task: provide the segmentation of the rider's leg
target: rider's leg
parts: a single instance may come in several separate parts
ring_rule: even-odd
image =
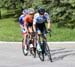
[[[30,40],[32,40],[32,34],[33,30],[32,32],[32,27],[28,27],[28,30],[30,34]]]
[[[25,50],[24,50],[27,55],[27,45],[26,41],[27,33],[25,29],[22,30],[23,38],[23,44],[25,48]]]
[[[29,29],[28,30],[30,34],[30,47],[33,47],[32,42],[32,35],[33,29],[32,31],[32,26],[31,26],[27,28]]]
[[[25,34],[23,35],[24,39],[23,43],[25,48],[24,51],[26,55],[28,53],[27,48],[27,44],[26,40],[27,42],[26,37],[27,39],[27,34]]]
[[[46,41],[47,41],[46,34],[43,34],[43,40]]]
[[[25,29],[22,29],[23,39],[23,43],[25,47],[26,45],[26,39],[27,33]]]
[[[40,45],[40,35],[41,33],[39,29],[37,31],[37,50],[42,51]]]
[[[43,40],[46,41],[47,41],[47,37],[46,36],[47,32],[45,26],[44,29],[42,31]]]
[[[41,33],[39,29],[37,29],[37,45],[40,41],[40,35]]]
[[[46,36],[46,30],[44,29],[42,33],[43,42],[44,48],[43,46],[44,49],[43,50],[45,54],[46,55],[47,55],[46,51],[45,51],[47,39]]]
[[[23,43],[25,47],[25,49],[27,49],[26,38],[27,34],[23,34]]]

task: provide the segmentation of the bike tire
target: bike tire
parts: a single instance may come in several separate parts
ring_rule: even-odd
[[[30,53],[35,59],[36,55],[36,51],[34,47],[29,49],[30,51]]]
[[[32,43],[34,47],[33,48],[33,53],[34,51],[33,55],[35,59],[36,55],[36,37],[33,37],[33,39]]]
[[[53,62],[52,59],[50,51],[50,49],[47,43],[45,43],[45,51],[50,61]]]
[[[38,51],[37,49],[37,53],[41,61],[44,61],[44,57],[45,59],[44,55],[43,46],[42,43],[40,46],[42,50],[43,51]]]
[[[26,55],[27,57],[28,53],[25,53],[24,48],[25,50],[25,47],[23,43],[23,39],[22,42],[22,51],[25,57]]]
[[[41,52],[37,51],[37,53],[39,57],[40,60],[43,61],[44,61],[44,54]]]

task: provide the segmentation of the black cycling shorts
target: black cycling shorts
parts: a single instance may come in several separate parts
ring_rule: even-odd
[[[36,23],[36,30],[39,29],[42,33],[45,32],[46,32],[46,28],[45,23]]]
[[[32,27],[33,23],[27,23],[27,27]]]

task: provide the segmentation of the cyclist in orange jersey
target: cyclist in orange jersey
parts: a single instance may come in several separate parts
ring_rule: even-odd
[[[25,16],[24,21],[24,28],[26,31],[26,35],[23,37],[25,37],[24,40],[25,38],[24,43],[25,47],[25,51],[27,54],[27,50],[26,37],[29,32],[30,34],[30,43],[31,45],[32,34],[33,30],[32,32],[33,22],[34,14],[35,12],[33,8],[30,8],[29,11],[28,15]]]

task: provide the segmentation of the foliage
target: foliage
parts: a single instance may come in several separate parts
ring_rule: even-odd
[[[75,16],[75,0],[0,0],[0,8],[6,8],[4,9],[15,10],[13,11],[15,15],[15,16],[19,16],[21,12],[23,9],[32,7],[36,9],[36,11],[38,7],[41,6],[45,8],[47,12],[49,12],[50,15],[52,19],[52,22],[54,22],[58,23],[58,27],[66,26],[67,27],[72,27],[72,29],[75,25],[75,18],[74,20]],[[1,15],[1,10],[0,13]],[[12,14],[12,11],[11,12]]]
[[[41,0],[43,5],[44,5],[46,9],[50,14],[52,18],[53,22],[57,22],[58,23],[58,27],[60,27],[64,26],[74,28],[75,24],[75,18],[74,20],[75,16],[75,0]]]

